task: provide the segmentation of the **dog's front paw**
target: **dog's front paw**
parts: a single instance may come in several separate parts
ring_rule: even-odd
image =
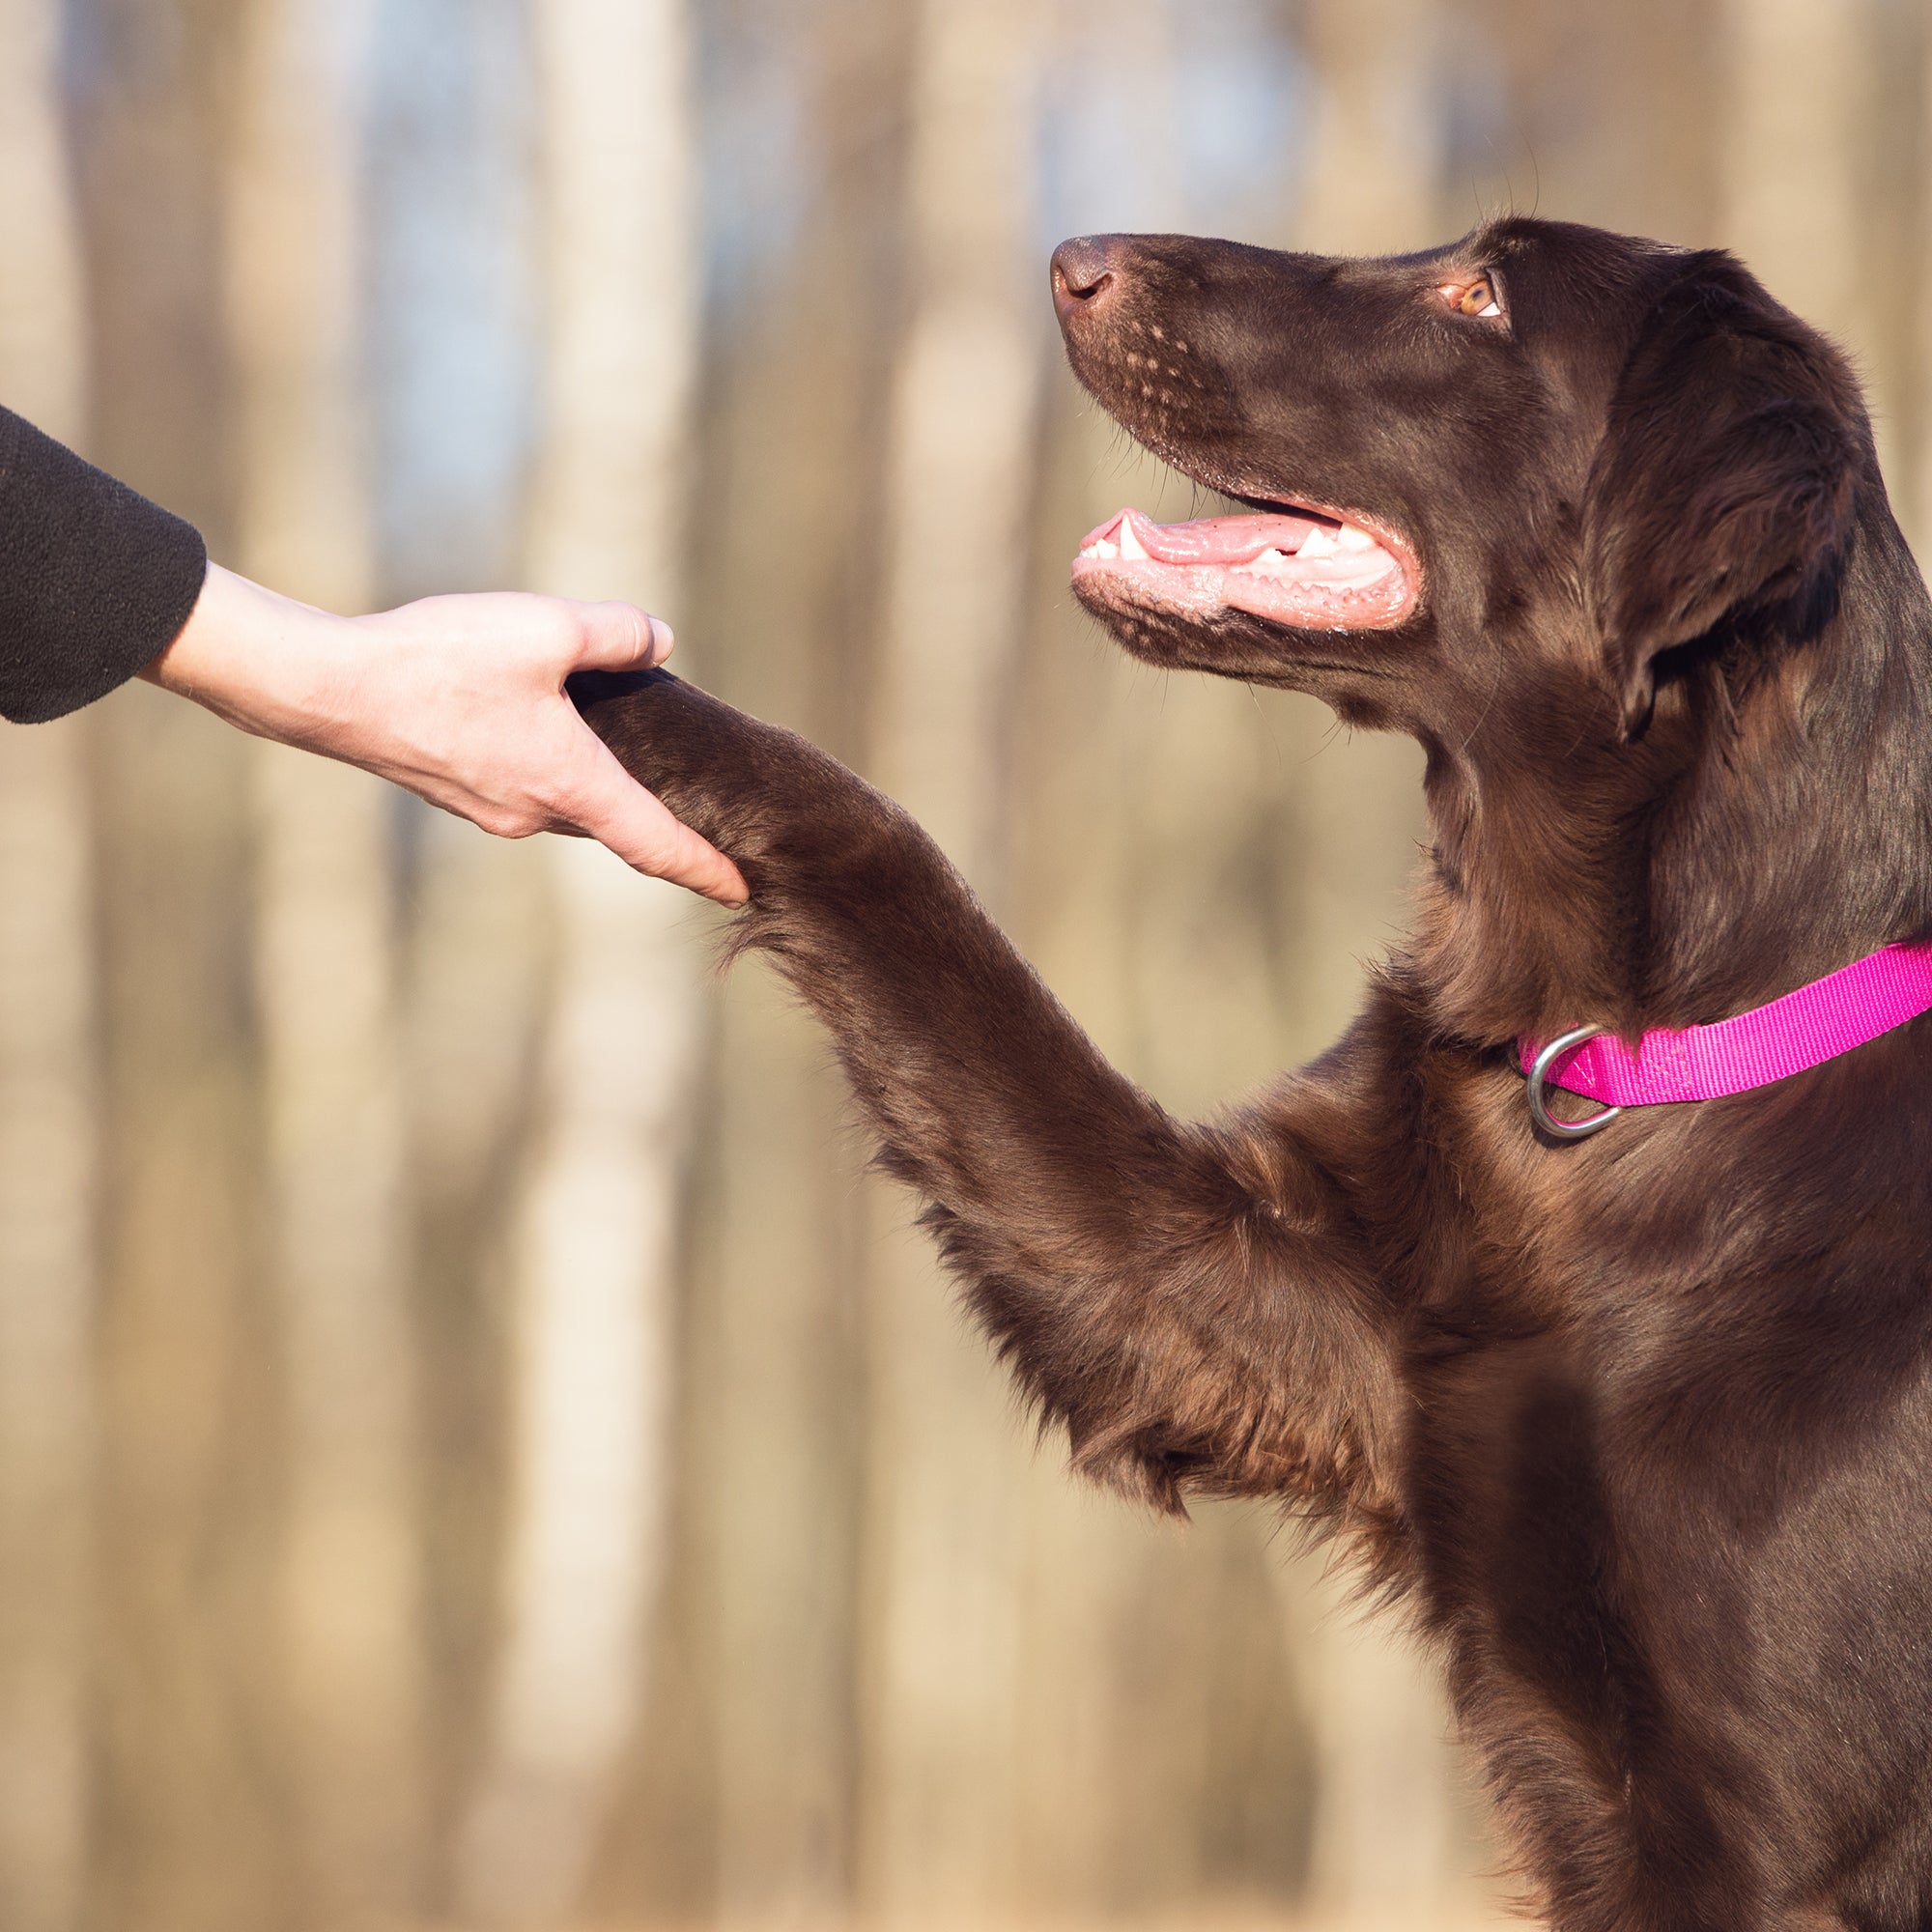
[[[661,669],[642,672],[582,672],[569,679],[569,693],[584,719],[630,772],[681,820],[738,864],[756,898],[761,878],[770,881],[774,867],[792,871],[829,844],[837,847],[852,811],[892,811],[861,780],[790,731],[759,721]]]

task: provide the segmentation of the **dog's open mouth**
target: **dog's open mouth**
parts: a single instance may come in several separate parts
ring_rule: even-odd
[[[1334,515],[1297,506],[1254,514],[1223,516],[1161,526],[1129,506],[1089,534],[1072,568],[1073,584],[1100,597],[1203,617],[1224,611],[1240,611],[1291,627],[1326,630],[1386,628],[1402,622],[1416,605],[1415,573],[1393,540]]]

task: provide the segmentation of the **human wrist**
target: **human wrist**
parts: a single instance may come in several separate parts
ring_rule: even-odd
[[[302,743],[327,717],[325,696],[331,681],[330,659],[336,655],[349,622],[261,586],[211,560],[195,606],[177,637],[138,673],[143,679],[193,700],[253,734]]]

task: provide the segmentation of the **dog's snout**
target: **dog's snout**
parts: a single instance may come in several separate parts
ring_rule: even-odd
[[[1075,238],[1060,244],[1051,258],[1051,280],[1056,310],[1064,327],[1078,316],[1090,316],[1100,310],[1120,285],[1120,252],[1112,236]]]

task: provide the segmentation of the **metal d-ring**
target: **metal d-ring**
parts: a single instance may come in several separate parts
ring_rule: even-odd
[[[1578,1122],[1563,1122],[1553,1117],[1547,1108],[1543,1092],[1550,1067],[1562,1055],[1608,1030],[1600,1026],[1585,1026],[1565,1034],[1547,1044],[1536,1056],[1527,1075],[1527,1100],[1533,1120],[1538,1126],[1555,1138],[1574,1141],[1588,1138],[1617,1119],[1623,1109],[1613,1104]]]

